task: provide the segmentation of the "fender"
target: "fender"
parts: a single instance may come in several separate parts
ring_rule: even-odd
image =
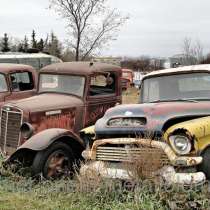
[[[194,145],[195,149],[198,153],[200,153],[206,149],[210,144],[210,118],[208,115],[207,117],[203,117],[191,120],[186,121],[181,123],[176,124],[172,126],[165,132],[164,137],[165,140],[168,141],[169,136],[173,134],[176,131],[184,131],[188,133],[188,135],[189,135],[196,140]]]
[[[95,135],[95,126],[92,126],[85,128],[79,132],[81,133],[93,135]]]
[[[48,129],[40,132],[33,136],[29,139],[23,144],[8,158],[6,162],[9,161],[9,162],[15,159],[20,156],[21,152],[24,156],[24,153],[29,153],[32,155],[35,151],[35,153],[39,151],[43,150],[47,148],[56,141],[65,137],[70,138],[73,140],[71,141],[67,140],[63,141],[66,142],[68,144],[72,144],[74,140],[74,142],[81,147],[81,151],[83,149],[85,149],[85,144],[81,138],[71,131],[70,130],[55,128],[51,128],[53,129]]]

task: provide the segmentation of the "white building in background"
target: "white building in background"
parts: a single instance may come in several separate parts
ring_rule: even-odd
[[[97,58],[93,58],[92,61],[95,62],[99,62],[104,63],[111,64],[119,66],[121,66],[121,64],[122,58],[120,57],[95,57]]]
[[[9,63],[24,64],[32,66],[36,69],[38,70],[45,66],[50,65],[48,64],[59,63],[63,61],[57,57],[42,53],[23,53],[15,52],[1,53],[0,51],[0,63]]]
[[[177,54],[173,56],[168,58],[169,59],[166,59],[164,66],[164,68],[174,68],[182,66],[195,65],[197,61],[195,57],[191,56],[187,56],[184,54]]]

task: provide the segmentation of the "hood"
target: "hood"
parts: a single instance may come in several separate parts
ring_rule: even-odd
[[[24,99],[9,103],[11,105],[19,108],[26,111],[26,110],[30,112],[37,112],[47,110],[51,110],[68,108],[73,107],[79,107],[83,105],[83,103],[82,99],[80,99],[74,96],[59,94],[58,94],[47,93],[38,95],[28,98]]]
[[[112,118],[117,117],[128,117],[126,116],[133,117],[141,117],[146,118],[146,125],[141,128],[131,128],[135,133],[142,129],[146,130],[159,131],[161,132],[163,128],[166,123],[173,119],[188,118],[194,118],[202,116],[210,116],[210,101],[206,102],[197,102],[199,103],[191,102],[167,102],[155,103],[128,105],[123,105],[117,106],[108,110],[103,118],[97,121],[96,126],[96,132],[103,131],[107,126],[107,121]],[[128,128],[121,128],[126,132],[130,129]],[[110,128],[110,127],[106,129],[112,130],[116,130],[116,128]],[[119,127],[118,130],[119,132]]]

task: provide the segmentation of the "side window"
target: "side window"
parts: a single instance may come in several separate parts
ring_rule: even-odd
[[[113,94],[115,93],[115,85],[116,87],[115,79],[115,75],[112,74],[108,75],[102,74],[98,74],[100,75],[95,75],[91,77],[90,93],[88,94],[91,96]]]
[[[33,77],[31,72],[21,72],[19,73],[14,73],[10,75],[12,86],[12,90],[15,91],[23,91],[32,90],[34,88]]]
[[[4,75],[2,74],[0,74],[0,92],[4,92],[8,91],[8,89],[6,79]]]

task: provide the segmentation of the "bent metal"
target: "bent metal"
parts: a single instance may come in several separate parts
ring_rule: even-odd
[[[40,70],[38,84],[38,91],[36,95],[25,100],[20,100],[5,104],[1,110],[1,127],[0,146],[3,154],[9,157],[6,162],[11,163],[18,161],[27,166],[31,167],[33,175],[41,174],[47,178],[56,178],[69,173],[73,169],[73,165],[81,159],[81,153],[85,147],[85,142],[79,135],[79,131],[85,127],[93,125],[97,119],[101,118],[108,108],[112,107],[121,102],[121,88],[120,84],[121,72],[121,68],[116,66],[106,64],[83,62],[70,62],[68,63],[60,63],[47,66]]]
[[[82,153],[84,158],[89,161],[81,169],[81,173],[85,174],[89,171],[94,172],[101,177],[109,178],[130,179],[138,177],[147,178],[156,178],[157,175],[163,182],[168,184],[193,185],[202,185],[207,179],[210,180],[210,167],[209,163],[210,157],[210,75],[210,65],[196,65],[172,69],[162,70],[150,73],[143,78],[140,91],[140,104],[122,105],[109,109],[102,118],[97,121],[94,127],[84,129],[83,132],[94,137],[93,144]]]

